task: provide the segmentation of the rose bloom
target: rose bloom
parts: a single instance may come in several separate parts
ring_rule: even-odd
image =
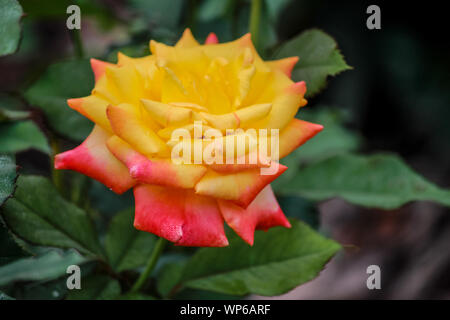
[[[215,128],[226,135],[226,129],[269,129],[279,129],[278,153],[280,158],[287,155],[321,130],[322,126],[294,118],[299,108],[307,104],[304,95],[307,87],[303,81],[295,83],[290,79],[290,73],[298,58],[294,57],[264,62],[257,53],[248,34],[234,41],[219,44],[215,35],[211,33],[204,45],[199,45],[188,28],[174,47],[153,41],[149,42],[152,55],[140,58],[131,58],[119,53],[117,65],[92,59],[91,63],[95,76],[95,86],[90,96],[68,100],[68,105],[95,123],[93,131],[79,147],[56,155],[54,168],[75,170],[99,181],[118,194],[133,188],[135,200],[135,227],[167,239],[177,245],[192,246],[227,246],[228,242],[224,230],[224,221],[244,240],[252,246],[255,228],[266,230],[275,226],[291,227],[279,206],[269,184],[288,168],[279,163],[275,174],[262,175],[260,169],[279,159],[259,159],[254,163],[185,163],[174,163],[170,153],[174,145],[170,135],[175,129],[182,128],[192,132],[194,121],[201,121],[204,128]],[[247,158],[254,150],[247,146],[243,153],[234,156]],[[201,139],[205,136],[193,136],[192,140]]]

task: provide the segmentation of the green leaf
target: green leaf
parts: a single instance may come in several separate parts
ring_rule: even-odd
[[[57,278],[65,274],[68,266],[73,265],[78,265],[86,261],[86,258],[82,257],[79,253],[74,250],[70,250],[64,253],[59,252],[56,250],[52,250],[41,256],[21,259],[0,267],[0,287],[14,281],[22,281],[39,280],[44,281]]]
[[[33,176],[21,176],[18,180],[18,186],[13,199],[9,199],[2,210],[2,215],[8,227],[18,236],[34,244],[46,246],[51,246],[65,248],[75,248],[83,253],[91,255],[101,255],[102,250],[99,244],[95,230],[86,212],[62,198],[49,180],[43,177]]]
[[[115,299],[119,296],[121,291],[119,282],[116,280],[103,275],[92,275],[81,280],[81,289],[76,289],[70,290],[67,299],[70,300],[110,300]]]
[[[6,199],[12,195],[15,187],[15,183],[17,176],[16,170],[17,168],[14,161],[10,156],[0,155],[0,206],[2,206]]]
[[[212,0],[206,0],[199,6],[197,15],[199,20],[204,21],[209,21],[220,18],[226,15],[228,9],[232,4],[232,0],[224,0],[220,1]]]
[[[358,149],[362,139],[358,134],[345,128],[344,123],[345,113],[329,108],[317,106],[319,108],[312,110],[308,109],[299,111],[298,118],[315,123],[320,124],[324,126],[323,130],[303,145],[281,160],[280,162],[290,168],[271,184],[276,192],[292,180],[298,172],[301,164],[322,160],[328,157]]]
[[[308,109],[300,111],[298,115],[300,119],[320,124],[324,126],[323,130],[316,135],[311,141],[309,141],[296,150],[296,157],[302,162],[310,162],[320,160],[334,155],[357,150],[360,146],[362,140],[359,134],[348,129],[344,125],[347,115],[338,109],[334,109],[322,106],[317,106],[312,110]]]
[[[177,262],[167,263],[158,275],[157,288],[158,292],[162,297],[167,298],[171,295],[172,291],[176,286],[181,279],[183,272],[185,266],[187,261],[183,260]]]
[[[20,20],[23,14],[22,8],[19,3],[15,0],[0,0],[0,56],[2,56],[14,53],[18,48],[20,40],[21,29]]]
[[[391,209],[399,207],[408,202],[416,200],[426,200],[435,201],[450,207],[450,191],[440,189],[416,173],[397,156],[385,154],[378,154],[370,156],[364,156],[348,154],[342,154],[322,161],[307,167],[299,172],[291,182],[280,189],[283,194],[296,194],[314,200],[323,200],[335,197],[340,197],[352,203],[368,207],[373,207],[385,209]]]
[[[134,219],[134,214],[133,210],[125,210],[115,215],[111,222],[106,236],[105,245],[106,251],[111,267],[118,272],[130,269],[134,269],[145,265],[150,256],[154,246],[156,238],[152,234],[135,229],[133,225]]]
[[[288,217],[296,218],[306,223],[311,227],[316,230],[318,230],[320,225],[319,213],[316,204],[313,202],[299,197],[291,196],[278,196],[277,199],[284,214]]]
[[[229,237],[230,246],[223,248],[201,248],[188,262],[183,273],[180,285],[191,288],[218,292],[235,295],[246,295],[251,293],[268,296],[280,295],[316,277],[327,262],[340,248],[338,244],[331,240],[324,238],[300,221],[291,219],[292,229],[278,228],[271,228],[268,232],[259,231],[255,232],[255,243],[252,248],[235,235]]]
[[[92,123],[67,105],[67,99],[88,96],[94,86],[94,77],[87,59],[54,63],[41,76],[25,93],[25,97],[30,104],[42,109],[46,117],[51,128],[60,134],[71,139],[79,141],[85,139],[92,129]]]
[[[304,32],[282,45],[276,54],[274,58],[278,59],[293,56],[299,56],[300,60],[296,65],[291,75],[295,81],[305,81],[307,86],[307,97],[312,96],[316,94],[325,87],[327,77],[336,75],[345,70],[352,69],[346,63],[343,57],[337,48],[337,45],[333,38],[322,31],[315,29],[304,31]]]
[[[50,154],[51,151],[45,136],[32,120],[0,124],[0,135],[2,139],[0,143],[0,152],[9,153],[14,153],[26,150],[31,148]]]

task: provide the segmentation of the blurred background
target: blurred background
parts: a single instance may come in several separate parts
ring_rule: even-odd
[[[397,152],[413,169],[442,188],[450,188],[450,51],[446,11],[435,2],[417,5],[411,2],[386,2],[306,0],[266,1],[261,23],[258,49],[263,57],[270,58],[282,42],[290,39],[306,29],[317,27],[334,37],[347,62],[354,69],[329,79],[326,90],[310,99],[304,113],[315,112],[314,116],[341,122],[345,130],[344,143],[364,154],[380,151]],[[22,21],[23,33],[20,48],[16,54],[0,58],[0,101],[5,104],[25,103],[19,93],[29,87],[51,63],[78,55],[115,61],[118,49],[132,57],[148,54],[148,40],[153,39],[172,44],[178,39],[185,27],[189,27],[199,40],[204,40],[209,32],[215,32],[221,41],[229,41],[248,32],[249,1],[241,0],[174,0],[156,1],[134,0],[123,1],[101,0],[93,1],[29,0],[20,1],[27,15]],[[427,298],[450,299],[450,210],[430,202],[413,202],[395,210],[364,209],[337,198],[319,203],[317,214],[309,217],[311,225],[320,223],[320,230],[345,246],[345,250],[332,260],[318,278],[279,298],[291,299],[416,299]],[[24,151],[15,156],[24,173],[49,173],[50,164],[47,155],[38,151]],[[73,46],[75,35],[66,28],[66,7],[73,3],[79,4],[81,10],[83,53]],[[366,267],[372,264],[379,265],[382,273],[381,290],[368,290],[366,286]],[[381,9],[381,30],[368,30],[366,26],[366,10],[369,4],[378,4]],[[130,195],[120,200],[112,194],[107,201],[92,202],[98,211],[108,213],[108,207],[126,207],[133,202]],[[39,110],[35,108],[32,118],[45,129],[47,120]],[[93,198],[106,196],[100,186],[94,183],[89,190]],[[284,210],[302,210],[299,206],[289,207],[289,199],[281,199]],[[64,149],[78,143],[69,139]]]

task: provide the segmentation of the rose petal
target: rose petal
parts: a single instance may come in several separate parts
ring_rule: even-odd
[[[211,44],[215,44],[219,43],[219,41],[217,35],[215,33],[211,32],[207,37],[205,41],[205,43],[206,45]]]
[[[207,169],[201,165],[189,164],[175,164],[169,159],[160,159],[154,158],[150,159],[135,151],[125,142],[117,136],[112,136],[107,142],[108,149],[123,163],[127,166],[132,177],[142,183],[153,184],[172,187],[183,188],[193,188],[200,179],[206,173]]]
[[[293,119],[286,128],[281,131],[279,138],[279,158],[282,158],[286,156],[313,137],[323,129],[323,125],[316,124],[301,120],[297,119]]]
[[[134,188],[135,202],[135,220],[134,225],[137,229],[153,233],[170,241],[174,242],[178,245],[188,246],[217,247],[227,246],[228,242],[224,232],[223,220],[215,200],[210,198],[196,195],[190,190],[174,189],[150,185],[139,185]]]
[[[107,116],[110,121],[113,130],[115,134],[124,140],[140,153],[146,155],[155,155],[153,154],[167,155],[168,149],[163,140],[151,129],[149,121],[145,121],[138,109],[134,106],[129,104],[122,104],[114,106],[110,105],[107,109]]]
[[[242,207],[246,208],[264,187],[269,184],[284,172],[287,168],[286,166],[279,164],[276,173],[271,175],[262,175],[259,169],[253,169],[241,172],[229,174],[223,174],[212,171],[207,172],[203,178],[199,181],[195,187],[196,194],[204,195],[226,200],[230,200]]]
[[[278,70],[282,72],[288,76],[289,77],[291,77],[292,70],[299,59],[298,57],[289,57],[283,59],[271,61],[267,61],[266,63],[274,70]]]
[[[176,44],[175,46],[178,47],[183,48],[187,48],[192,47],[199,46],[199,44],[196,40],[192,34],[191,30],[188,28],[186,28],[182,36]]]
[[[55,156],[55,169],[65,169],[74,170],[79,172],[101,182],[116,193],[121,194],[133,186],[136,182],[130,176],[126,167],[110,153],[105,144],[110,135],[98,126],[95,126],[92,132],[82,144],[74,149],[61,153]]]
[[[108,132],[113,132],[106,114],[106,110],[109,103],[108,101],[96,95],[92,95],[82,98],[68,99],[67,103],[70,107],[100,126]]]
[[[94,73],[96,83],[104,74],[106,69],[106,68],[110,66],[114,66],[114,64],[113,64],[99,60],[92,58],[91,60],[90,58],[91,67]]]

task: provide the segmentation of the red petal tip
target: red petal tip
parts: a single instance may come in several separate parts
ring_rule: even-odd
[[[303,95],[306,93],[306,89],[307,90],[305,81],[301,81],[293,84],[288,88],[289,92],[291,92],[295,94]]]
[[[110,63],[99,60],[92,58],[90,60],[91,66],[95,76],[95,81],[99,81],[98,80],[105,72],[106,67],[111,66],[113,65]]]
[[[67,105],[68,103],[69,107],[75,110],[81,110],[82,102],[83,102],[83,98],[74,98],[72,99],[68,99],[67,101]]]
[[[207,37],[205,41],[205,44],[215,44],[219,43],[217,35],[215,33],[211,32]]]

